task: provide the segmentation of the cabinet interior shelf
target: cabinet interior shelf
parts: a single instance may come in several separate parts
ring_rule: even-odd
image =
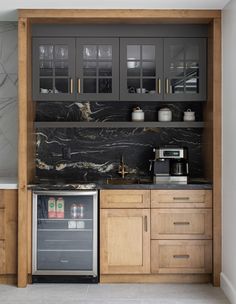
[[[204,126],[204,122],[200,121],[187,122],[185,121],[158,122],[153,122],[155,121],[150,122],[146,121],[142,122],[126,122],[128,121],[120,122],[122,121],[116,122],[75,122],[53,122],[47,121],[49,122],[36,122],[34,123],[36,128],[146,128],[199,128],[203,128]]]

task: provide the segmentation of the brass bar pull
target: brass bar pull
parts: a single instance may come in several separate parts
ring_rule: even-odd
[[[71,77],[70,82],[70,93],[73,94],[73,79]]]
[[[169,94],[169,80],[170,79],[166,78],[166,94]]]
[[[191,198],[187,197],[173,197],[173,200],[188,200]]]
[[[173,255],[173,258],[178,259],[186,259],[190,258],[190,255],[186,255],[188,254],[184,255]]]
[[[81,89],[80,78],[78,78],[78,84],[77,82],[78,88],[78,93],[79,95],[81,93]]]
[[[186,222],[188,221],[184,222],[176,222],[172,223],[175,225],[190,225],[190,222]]]
[[[161,80],[162,79],[158,78],[158,94],[161,94]]]
[[[148,230],[147,216],[144,216],[144,231],[147,232]]]

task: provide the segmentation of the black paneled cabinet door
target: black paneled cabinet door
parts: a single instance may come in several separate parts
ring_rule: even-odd
[[[75,38],[55,38],[33,38],[33,100],[45,100],[49,101],[53,100],[60,101],[75,100],[76,95],[74,82],[75,80]]]
[[[201,101],[206,100],[206,38],[164,38],[164,75],[165,79],[164,100],[167,101]]]
[[[119,100],[119,38],[91,38],[77,38],[76,45],[76,59],[77,91],[77,100]]]
[[[161,101],[163,98],[163,38],[121,38],[120,41],[120,100],[149,101]]]

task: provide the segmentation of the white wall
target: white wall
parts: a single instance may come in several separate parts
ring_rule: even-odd
[[[66,1],[64,0],[9,0],[6,1],[2,0],[0,7],[0,20],[17,20],[17,9],[22,8],[51,8],[58,9],[62,8],[67,9],[71,8],[72,9],[76,8],[79,9],[99,9],[110,8],[119,9],[123,8],[140,9],[222,9],[229,0],[149,0],[145,1],[141,0],[121,0],[117,1],[113,0],[85,0],[87,1],[71,0]]]
[[[230,299],[232,303],[236,303],[236,90],[236,79],[235,75],[236,69],[236,0],[232,0],[223,10],[223,76],[223,198],[222,202],[223,212],[223,263],[221,281],[222,288]]]

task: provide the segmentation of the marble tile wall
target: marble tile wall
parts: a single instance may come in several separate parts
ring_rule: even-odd
[[[0,176],[17,176],[17,128],[18,124],[17,109],[17,86],[18,82],[17,59],[17,22],[0,22]]]
[[[171,145],[187,147],[189,152],[190,174],[193,177],[203,177],[203,171],[201,153],[202,129],[160,128],[101,128],[97,129],[93,128],[89,129],[83,128],[55,128],[38,128],[36,134],[36,141],[37,145],[36,154],[36,173],[39,178],[72,178],[75,180],[94,181],[98,179],[104,179],[108,177],[119,177],[117,171],[122,154],[130,177],[150,177],[149,167],[150,163],[149,160],[154,158],[153,148],[162,145]],[[119,102],[119,106],[113,102],[87,102],[83,103],[55,102],[38,102],[36,112],[36,121],[129,121],[133,103],[126,102],[124,103]],[[196,112],[196,120],[202,120],[202,108],[200,103],[195,103],[191,105],[186,103],[172,103],[167,106],[173,110],[173,120],[178,121],[182,120],[183,111],[190,107]],[[157,121],[157,110],[164,104],[152,103],[147,103],[139,104],[145,112],[145,120],[153,121]]]

